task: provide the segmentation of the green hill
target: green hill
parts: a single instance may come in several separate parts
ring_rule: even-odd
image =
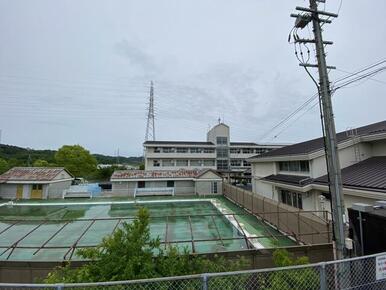
[[[7,160],[10,167],[19,166],[26,166],[29,164],[33,164],[33,162],[39,159],[44,160],[50,163],[55,163],[54,156],[57,150],[37,150],[29,148],[25,148],[11,145],[1,144],[0,147],[0,158]],[[117,157],[99,154],[93,154],[97,160],[98,164],[115,164],[117,161]],[[119,156],[119,164],[138,165],[142,162],[142,157],[127,157]]]

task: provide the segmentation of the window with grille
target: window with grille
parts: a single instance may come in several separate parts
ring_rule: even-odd
[[[181,159],[183,160],[176,160],[176,165],[179,166],[188,166],[188,160]]]
[[[229,168],[228,160],[217,160],[217,169],[220,170],[228,170]]]
[[[309,162],[307,161],[282,161],[284,162],[279,162],[279,170],[282,171],[301,172],[309,172]]]
[[[217,158],[228,158],[228,149],[224,148],[217,148]]]
[[[216,136],[216,144],[219,145],[226,145],[228,144],[228,140],[227,137],[222,137],[218,136],[217,138]]]
[[[302,198],[302,194],[300,193],[294,192],[287,190],[280,190],[280,194],[281,202],[294,207],[301,209],[303,209]]]

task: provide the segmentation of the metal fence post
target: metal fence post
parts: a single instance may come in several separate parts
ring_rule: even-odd
[[[56,285],[56,290],[63,290],[64,288],[64,284],[56,284],[55,287]]]
[[[202,290],[208,290],[208,276],[205,274],[203,274],[202,277]]]
[[[326,272],[326,266],[325,262],[322,262],[319,267],[320,284],[320,290],[325,290],[327,289]]]

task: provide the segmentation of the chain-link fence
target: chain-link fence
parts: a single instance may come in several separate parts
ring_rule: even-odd
[[[386,289],[386,253],[373,255],[337,261],[326,262],[315,264],[268,269],[244,271],[221,273],[211,273],[196,275],[137,280],[112,282],[72,284],[56,284],[52,285],[40,284],[0,284],[0,289],[35,289],[90,290],[114,289],[121,290],[213,290],[250,290],[254,289],[275,290],[308,290],[319,289],[323,290],[336,289],[378,290]]]

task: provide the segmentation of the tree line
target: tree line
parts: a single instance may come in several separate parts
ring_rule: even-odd
[[[101,164],[114,164],[118,161],[116,157],[97,154],[92,154],[86,149],[79,145],[65,145],[56,151],[54,150],[39,150],[29,149],[8,145],[0,145],[0,175],[11,168],[18,166],[51,167],[64,167],[72,174],[76,177],[81,177],[92,180],[109,180],[114,170],[123,168],[118,165],[114,165],[110,167],[100,168],[96,165]],[[142,161],[142,157],[119,157],[119,163],[124,164],[139,166]]]

